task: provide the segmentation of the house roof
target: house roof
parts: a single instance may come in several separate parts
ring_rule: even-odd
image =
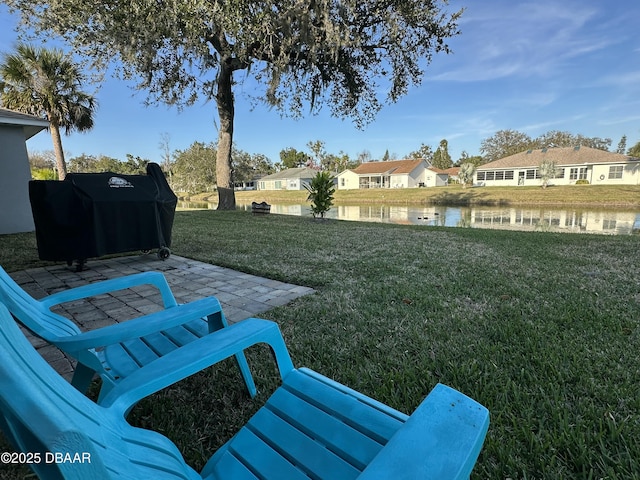
[[[355,173],[359,175],[382,174],[406,174],[410,173],[419,165],[425,161],[421,159],[415,160],[400,160],[390,161],[368,162],[362,163],[352,170]]]
[[[22,126],[25,136],[25,140],[27,140],[44,129],[49,128],[49,121],[32,115],[22,113],[7,109],[0,108],[0,125],[18,126]]]
[[[544,160],[553,161],[558,166],[612,163],[625,163],[639,160],[629,156],[583,146],[575,147],[561,147],[529,150],[513,155],[479,166],[477,170],[481,170],[515,168],[538,167]]]
[[[291,168],[287,169],[265,176],[260,179],[261,181],[268,180],[275,180],[297,178],[311,178],[315,177],[318,172],[318,170],[313,169],[305,167],[299,167],[297,168]]]

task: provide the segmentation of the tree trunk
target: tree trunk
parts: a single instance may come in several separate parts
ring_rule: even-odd
[[[58,180],[64,180],[66,176],[67,172],[65,160],[63,151],[59,126],[54,122],[50,122],[50,130],[52,139],[58,174]]]
[[[222,61],[217,79],[217,87],[216,100],[219,118],[219,134],[217,150],[216,169],[216,179],[219,201],[218,206],[218,210],[231,210],[235,209],[235,195],[232,181],[231,162],[231,156],[233,137],[234,105],[234,101],[232,89],[232,83],[233,69],[229,66],[228,62]]]

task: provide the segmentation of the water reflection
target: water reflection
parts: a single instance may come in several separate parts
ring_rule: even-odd
[[[566,209],[503,207],[397,206],[373,205],[349,206],[333,206],[326,216],[330,218],[345,220],[432,226],[439,226],[555,232],[604,234],[621,235],[640,234],[640,213],[631,211],[619,211]],[[311,216],[311,211],[308,205],[271,205],[271,213],[288,215]],[[216,204],[182,204],[177,208],[216,208]],[[251,210],[251,205],[238,205],[239,209]]]

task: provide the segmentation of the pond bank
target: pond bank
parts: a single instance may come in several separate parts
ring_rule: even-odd
[[[384,204],[389,205],[440,205],[463,206],[576,206],[613,209],[635,209],[640,207],[640,186],[600,186],[588,185],[566,186],[554,186],[544,189],[537,187],[493,187],[461,188],[458,184],[447,187],[396,189],[336,190],[334,205]],[[306,202],[307,191],[236,191],[237,203],[265,202],[275,204],[300,204]],[[217,193],[204,193],[188,197],[192,201],[206,201],[217,202]]]

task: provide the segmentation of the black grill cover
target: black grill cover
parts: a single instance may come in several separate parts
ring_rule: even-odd
[[[169,247],[171,243],[171,235],[177,198],[170,188],[159,166],[150,162],[147,167],[147,175],[123,175],[109,172],[93,174],[68,174],[65,181],[31,181],[29,187],[40,260],[83,260],[87,258],[130,251]]]

